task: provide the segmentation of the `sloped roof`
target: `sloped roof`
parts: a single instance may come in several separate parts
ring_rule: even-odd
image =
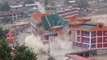
[[[102,26],[102,28],[97,27],[89,29],[91,30],[89,31],[107,31],[107,26]]]
[[[93,22],[87,22],[83,24],[88,24],[91,25],[89,24],[93,25],[97,25],[99,23]]]
[[[53,27],[56,26],[65,26],[69,25],[69,22],[65,20],[62,20],[58,14],[52,14],[50,15],[46,16],[48,17],[43,16],[42,19],[42,20],[45,30],[49,30],[48,29]]]
[[[82,25],[79,27],[75,27],[77,28],[73,27],[73,29],[71,26],[71,30],[76,30],[89,31],[107,31],[107,26],[102,26],[101,28],[97,26],[92,26],[86,25]]]
[[[71,16],[71,17],[64,18],[67,20],[72,22],[77,21],[87,22],[91,20],[89,17],[89,19],[87,18],[80,18],[75,16]]]
[[[85,25],[83,25],[79,27],[83,28],[93,28],[95,26]]]
[[[40,22],[41,22],[41,17],[45,15],[49,15],[48,14],[44,14],[40,12],[34,12],[32,16],[34,19]]]

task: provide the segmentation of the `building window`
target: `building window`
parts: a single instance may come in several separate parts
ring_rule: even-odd
[[[89,45],[87,43],[85,47],[88,48],[89,48]]]
[[[107,47],[107,43],[106,43],[102,45],[104,46],[102,47]]]
[[[82,31],[82,36],[89,36],[89,32],[87,31]]]
[[[101,43],[102,41],[102,37],[98,37],[97,40],[98,43]]]
[[[91,47],[92,48],[96,48],[96,44],[92,44]]]
[[[96,36],[96,32],[94,31],[92,32],[91,33],[92,38],[93,37]]]
[[[98,36],[102,36],[102,31],[98,31],[97,34]]]
[[[80,35],[80,31],[77,31],[77,35]]]
[[[91,43],[96,43],[96,38],[91,38]]]
[[[89,43],[90,39],[89,41],[89,38],[85,37],[82,37],[82,42],[87,43]]]
[[[105,36],[107,36],[107,31],[104,31],[103,34]]]
[[[89,45],[87,44],[82,44],[82,47],[85,48],[89,48]]]
[[[78,43],[77,47],[78,45],[78,47],[82,47],[82,43]]]
[[[80,41],[80,37],[77,37],[77,41],[81,42]]]
[[[103,42],[107,42],[107,37],[104,37],[104,38]]]
[[[97,44],[97,48],[101,48],[102,46],[102,44]]]

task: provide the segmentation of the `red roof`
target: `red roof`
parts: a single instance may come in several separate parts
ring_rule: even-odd
[[[10,32],[8,32],[7,35],[7,41],[11,43],[15,40],[15,36],[14,33]]]
[[[71,16],[71,17],[64,18],[67,20],[72,22],[76,21],[87,22],[91,20],[91,19],[84,18],[80,18],[75,16]]]
[[[41,17],[44,15],[48,15],[46,14],[44,14],[40,12],[34,12],[32,16],[33,16],[34,19],[40,22],[41,21]]]
[[[63,18],[69,20],[74,20],[78,18],[75,16],[70,16],[72,17]]]

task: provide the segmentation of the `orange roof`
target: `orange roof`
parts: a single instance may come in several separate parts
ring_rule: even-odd
[[[103,26],[100,28],[96,26],[93,26],[95,27],[89,28],[77,27],[78,28],[74,27],[75,28],[71,27],[71,30],[76,30],[89,31],[107,31],[107,26]]]
[[[41,21],[41,17],[44,15],[48,15],[40,12],[34,12],[33,15],[32,15],[35,20]]]
[[[107,26],[102,26],[102,28],[97,27],[89,29],[92,31],[107,31]]]
[[[79,60],[90,60],[90,59],[77,55],[68,55],[66,56],[72,59]]]
[[[70,17],[65,18],[63,19],[72,20],[76,20],[78,18],[76,16],[72,16]]]
[[[70,16],[72,17],[64,18],[67,20],[72,22],[77,21],[87,22],[91,20],[91,19],[80,18],[75,16]]]

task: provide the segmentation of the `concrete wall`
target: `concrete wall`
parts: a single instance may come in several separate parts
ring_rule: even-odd
[[[97,55],[100,55],[107,54],[107,49],[103,49],[105,50],[97,50]]]

